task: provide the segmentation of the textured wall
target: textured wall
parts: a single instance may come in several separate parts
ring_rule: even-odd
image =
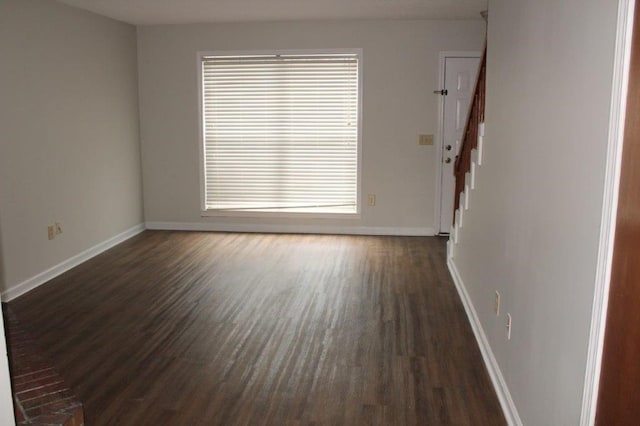
[[[134,27],[50,1],[29,1],[3,0],[0,4],[0,94],[0,132],[0,203],[5,291],[59,263],[142,222],[142,205],[137,90],[136,33]],[[47,225],[55,221],[63,223],[63,234],[50,242],[47,238]]]
[[[489,9],[486,124],[483,164],[478,170],[476,185],[455,252],[455,263],[474,305],[523,422],[528,425],[574,425],[579,423],[584,382],[602,209],[616,26],[617,1],[538,1],[491,0]],[[494,289],[502,293],[502,312],[499,318],[493,312]],[[508,311],[513,317],[511,341],[506,338],[505,315]]]

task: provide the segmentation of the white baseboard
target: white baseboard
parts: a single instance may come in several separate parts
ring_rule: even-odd
[[[255,224],[240,224],[172,222],[146,222],[146,228],[152,230],[202,231],[237,232],[260,233],[288,233],[321,234],[360,235],[416,236],[434,236],[436,233],[433,228],[426,227],[422,228],[406,227],[375,227],[353,226],[331,226],[309,225]]]
[[[1,293],[1,298],[3,302],[8,302],[30,291],[72,268],[109,249],[118,244],[140,233],[145,230],[144,224],[139,224],[86,250],[24,281]]]
[[[447,263],[450,272],[463,304],[477,341],[485,363],[503,411],[507,424],[513,426],[523,426],[516,407],[504,378],[490,346],[488,340],[480,322],[472,302],[468,294],[452,257],[449,257]]]

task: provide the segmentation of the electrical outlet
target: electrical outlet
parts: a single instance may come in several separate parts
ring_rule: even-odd
[[[433,145],[434,143],[434,136],[432,135],[419,135],[418,145]]]
[[[55,237],[55,232],[54,225],[49,225],[47,226],[48,238],[49,240],[53,240]]]
[[[512,323],[512,319],[510,313],[507,313],[507,326],[506,324],[507,332],[507,339],[510,340],[511,338]]]
[[[496,289],[495,293],[494,304],[494,311],[497,317],[498,315],[499,317],[500,307],[501,297],[499,292]]]
[[[368,206],[375,206],[376,204],[376,195],[374,194],[368,194]]]
[[[62,234],[63,230],[62,229],[62,224],[60,222],[56,222],[55,225],[55,234],[57,235]]]

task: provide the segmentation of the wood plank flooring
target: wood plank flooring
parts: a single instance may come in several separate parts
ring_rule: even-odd
[[[11,308],[85,405],[85,419],[89,425],[501,425],[505,422],[462,305],[445,266],[445,240],[437,238],[247,234],[146,231],[10,303]]]

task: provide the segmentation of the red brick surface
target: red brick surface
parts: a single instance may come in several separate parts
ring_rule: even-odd
[[[35,343],[21,327],[18,321],[7,306],[3,306],[7,338],[12,388],[14,399],[14,409],[17,425],[45,425],[78,426],[84,425],[84,418],[82,405],[70,389],[64,384],[64,380],[55,370],[47,359],[39,352]]]

